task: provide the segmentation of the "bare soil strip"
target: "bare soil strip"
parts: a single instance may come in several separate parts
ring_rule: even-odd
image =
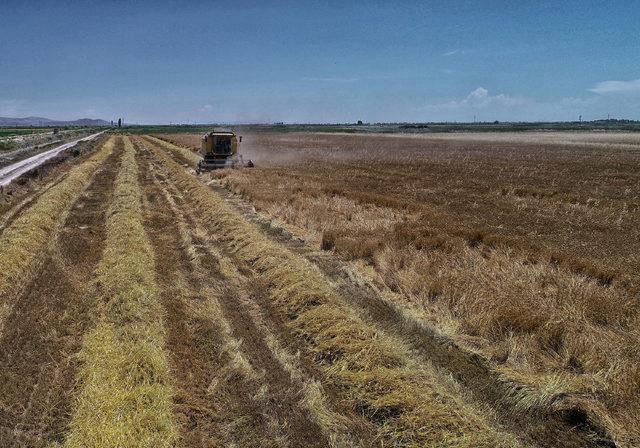
[[[327,283],[311,266],[282,247],[271,242],[224,204],[222,199],[188,174],[161,150],[153,149],[154,153],[163,161],[176,184],[187,195],[195,210],[199,209],[211,237],[219,237],[219,241],[232,251],[234,262],[254,270],[267,288],[269,304],[287,323],[288,330],[297,333],[297,340],[304,345],[324,374],[326,380],[342,390],[341,399],[359,412],[378,428],[380,439],[393,445],[408,446],[420,445],[465,446],[513,446],[518,444],[514,439],[494,428],[458,395],[455,387],[426,364],[416,365],[403,343],[396,339],[390,338],[364,322],[345,306]]]
[[[206,250],[205,245],[194,242],[193,230],[196,225],[186,210],[184,200],[155,164],[152,156],[147,153],[141,161],[143,176],[147,177],[147,223],[158,258],[158,282],[162,285],[164,305],[167,311],[168,343],[177,383],[176,408],[183,422],[183,438],[187,446],[208,446],[214,442],[237,443],[243,446],[330,446],[323,432],[300,405],[302,387],[284,370],[267,345],[263,335],[242,305],[238,296],[242,294],[220,270],[219,260]],[[201,313],[203,308],[209,311],[209,315]]]
[[[53,249],[44,262],[44,267],[22,296],[17,299],[0,340],[0,447],[44,447],[50,443],[61,442],[70,417],[71,394],[78,365],[75,355],[80,349],[83,334],[90,325],[90,310],[93,304],[87,291],[103,247],[105,213],[111,197],[120,150],[116,150],[95,173],[89,185],[73,205]]]

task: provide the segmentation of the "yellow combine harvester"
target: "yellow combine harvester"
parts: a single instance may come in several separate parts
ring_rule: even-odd
[[[245,162],[239,152],[239,144],[242,140],[241,136],[238,138],[235,133],[230,130],[222,129],[215,129],[202,137],[201,148],[200,152],[203,158],[198,164],[198,172],[206,171],[223,168],[254,167],[253,161],[249,160]]]

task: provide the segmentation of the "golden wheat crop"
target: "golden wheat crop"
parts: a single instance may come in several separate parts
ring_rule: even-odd
[[[270,294],[274,304],[283,315],[290,318],[290,325],[307,343],[309,349],[329,380],[342,390],[344,399],[355,409],[378,426],[380,436],[391,443],[401,446],[420,446],[438,444],[442,446],[517,446],[515,439],[492,428],[479,412],[464,402],[445,386],[446,382],[429,366],[419,365],[413,360],[407,347],[364,322],[332,289],[325,279],[304,260],[271,241],[234,211],[219,197],[161,150],[151,148],[164,163],[173,180],[201,213],[212,235],[224,241],[243,262],[249,263],[270,286]]]
[[[243,136],[244,151],[258,162],[255,170],[225,170],[215,173],[225,187],[250,201],[263,213],[278,220],[307,241],[349,260],[381,289],[389,301],[410,309],[412,315],[454,339],[457,343],[486,357],[507,377],[536,388],[551,403],[561,396],[597,416],[622,445],[640,444],[640,434],[636,429],[640,406],[639,366],[640,278],[640,179],[637,135],[624,134],[568,134],[560,133],[456,135],[356,135],[288,133],[262,133]],[[200,136],[170,135],[162,137],[193,148]],[[536,401],[521,399],[517,406],[525,408]]]
[[[129,139],[125,137],[125,149],[115,183],[114,197],[107,214],[107,238],[104,253],[96,274],[96,292],[99,296],[98,323],[86,336],[80,356],[83,363],[79,376],[80,383],[70,433],[66,442],[67,447],[173,447],[177,439],[177,430],[172,419],[172,395],[168,365],[164,350],[164,334],[162,310],[154,277],[154,255],[143,226],[140,187],[134,149]]]
[[[192,167],[196,167],[201,158],[199,154],[187,148],[175,145],[161,139],[151,136],[144,136],[150,142],[166,149],[170,151],[183,160]]]

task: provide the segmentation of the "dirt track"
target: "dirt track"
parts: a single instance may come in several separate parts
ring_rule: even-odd
[[[52,159],[62,152],[77,145],[78,143],[92,140],[102,134],[102,132],[96,133],[83,138],[71,141],[14,163],[0,168],[0,186],[7,185],[22,175],[37,168],[48,160]]]
[[[274,447],[375,446],[611,446],[609,441],[594,436],[584,417],[570,414],[522,416],[502,400],[508,389],[486,365],[407,322],[370,289],[345,273],[340,263],[327,254],[319,255],[262,220],[246,205],[236,201],[228,212],[266,239],[264,253],[244,256],[243,243],[222,232],[231,218],[213,217],[190,194],[190,189],[205,188],[202,180],[190,175],[179,179],[175,175],[180,159],[149,139],[133,138],[144,230],[154,254],[154,276],[163,315],[164,346],[171,379],[151,379],[171,388],[171,425],[177,428],[179,446],[270,446]],[[77,377],[87,358],[79,357],[85,336],[96,324],[96,318],[109,297],[101,296],[101,285],[96,285],[96,270],[109,248],[104,226],[110,204],[123,199],[114,195],[114,181],[123,164],[123,137],[116,137],[114,151],[94,174],[83,192],[73,201],[59,228],[48,228],[52,241],[32,280],[17,297],[0,297],[10,311],[0,328],[0,446],[46,446],[52,443],[66,444],[70,431],[77,431],[76,401],[87,385]],[[280,285],[264,266],[278,257],[288,257],[318,278],[329,297],[307,297],[296,290],[298,283]],[[3,210],[0,232],[8,231],[15,219],[39,201],[39,193],[25,191]],[[319,328],[305,324],[304,314],[323,311],[335,302],[340,306],[335,328]],[[161,430],[141,422],[116,422],[112,425],[130,425],[141,440],[128,440],[129,446],[144,446],[144,432]],[[405,389],[426,394],[413,408],[402,395]],[[223,190],[208,189],[208,194],[221,203],[233,201]],[[372,340],[390,348],[390,354],[369,352]],[[39,183],[43,190],[56,189],[54,174]],[[355,332],[363,324],[372,334]],[[407,426],[424,418],[428,425]],[[300,298],[294,308],[286,301]],[[351,327],[341,327],[343,317]],[[285,266],[293,272],[300,266]]]

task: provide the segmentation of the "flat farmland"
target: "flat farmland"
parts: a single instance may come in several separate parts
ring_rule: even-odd
[[[423,325],[467,351],[479,354],[492,369],[520,386],[512,397],[520,408],[572,408],[590,416],[613,435],[622,446],[638,444],[637,417],[640,413],[639,325],[640,273],[640,136],[627,133],[562,133],[558,132],[407,135],[364,135],[260,132],[243,134],[243,153],[258,165],[254,170],[227,170],[214,173],[215,183],[291,233],[319,252],[342,260],[356,276],[362,276],[407,323]],[[185,148],[198,148],[200,136],[175,134],[159,136]],[[400,333],[406,331],[388,321],[387,331]],[[523,389],[537,392],[523,395]]]
[[[613,139],[581,134],[422,136],[259,132],[243,135],[244,154],[254,159],[257,168],[197,174],[199,136],[105,134],[47,162],[2,190],[0,213],[0,446],[59,447],[506,447],[629,447],[638,445],[638,325],[636,260],[638,199],[636,142],[633,135],[615,134]]]

